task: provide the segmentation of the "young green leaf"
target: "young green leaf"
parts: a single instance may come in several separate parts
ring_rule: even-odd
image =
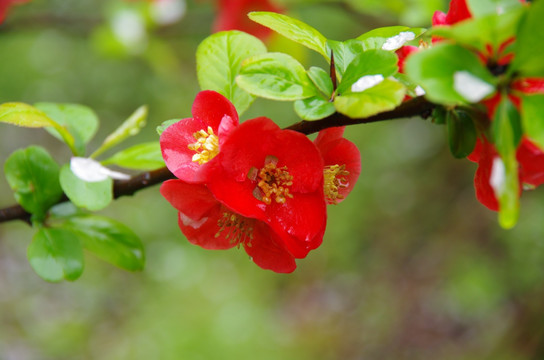
[[[364,118],[375,114],[393,109],[401,103],[405,95],[405,87],[397,81],[389,79],[384,79],[383,81],[361,92],[351,92],[335,97],[334,101],[334,105],[337,111],[352,118]]]
[[[96,211],[105,208],[112,201],[113,197],[112,189],[113,185],[113,181],[110,177],[102,181],[94,182],[85,181],[76,176],[72,171],[69,164],[65,164],[61,169],[59,178],[62,188],[69,199],[76,205],[92,211]]]
[[[318,52],[325,57],[325,59],[330,60],[330,54],[327,50],[327,40],[319,31],[307,24],[301,21],[282,14],[270,12],[252,12],[248,14],[250,19],[273,30],[289,39]]]
[[[498,49],[503,43],[515,36],[521,16],[524,12],[525,8],[521,8],[510,11],[500,14],[492,14],[477,18],[466,20],[451,26],[439,26],[432,29],[429,34],[454,40],[458,43],[472,49],[477,49],[481,51],[487,51],[486,47],[490,46],[494,49]]]
[[[518,72],[524,76],[535,76],[540,77],[544,76],[544,49],[544,26],[542,26],[542,19],[544,19],[544,1],[537,1],[532,3],[521,22],[517,36],[514,50],[515,56],[513,61],[509,69],[512,72]]]
[[[214,34],[208,37],[198,46],[196,54],[198,80],[202,90],[213,90],[219,92],[234,104],[239,114],[243,113],[250,105],[253,101],[254,97],[243,90],[237,85],[235,79],[239,72],[243,60],[249,57],[260,54],[266,53],[266,47],[259,39],[251,35],[238,31],[228,31]]]
[[[38,128],[51,127],[55,129],[60,135],[62,139],[70,148],[74,154],[78,152],[77,151],[74,145],[75,141],[72,135],[62,126],[50,118],[42,111],[30,105],[23,103],[5,103],[0,105],[0,122],[2,122],[23,127]]]
[[[53,205],[58,202],[62,195],[62,190],[60,186],[58,178],[59,174],[59,166],[52,158],[45,149],[37,146],[31,146],[25,149],[21,149],[16,151],[6,160],[4,169],[7,180],[14,193],[17,202],[27,211],[31,213],[39,220],[43,218],[49,208]]]
[[[499,224],[506,229],[511,228],[516,224],[519,214],[519,188],[518,163],[516,157],[516,150],[520,138],[519,121],[519,114],[516,108],[507,97],[503,97],[503,99],[497,108],[493,122],[492,131],[495,146],[500,156],[494,160],[490,182],[497,198],[499,202]]]
[[[128,227],[112,219],[101,216],[93,215],[82,215],[69,218],[62,226],[79,236],[85,249],[91,252],[100,258],[114,265],[126,270],[133,271],[142,270],[145,262],[143,245],[137,235]]]
[[[154,170],[165,166],[165,163],[163,159],[159,142],[149,142],[136,145],[123,150],[115,154],[111,157],[101,162],[104,165],[115,165],[129,169],[140,170]]]
[[[106,138],[102,144],[91,156],[93,158],[99,155],[105,151],[121,142],[130,136],[133,136],[139,133],[141,129],[145,126],[148,112],[147,106],[144,105],[140,107],[112,133],[108,136]]]
[[[375,75],[379,74],[386,78],[396,73],[398,69],[397,63],[398,59],[394,53],[382,50],[368,50],[357,55],[351,62],[347,68],[340,84],[336,92],[341,95],[349,91],[350,93],[352,85],[362,77],[368,75]]]
[[[448,132],[449,147],[452,154],[455,158],[464,158],[470,154],[474,149],[476,143],[477,135],[475,126],[470,116],[465,111],[451,111],[446,113],[446,120]]]
[[[160,135],[171,125],[181,120],[179,119],[170,119],[172,120],[167,120],[161,123],[161,125],[157,126],[156,130],[158,134],[159,135]]]
[[[331,97],[334,91],[332,81],[329,74],[321,68],[317,67],[310,67],[310,69],[306,72],[313,83],[322,93],[322,94],[328,98],[332,98]]]
[[[336,110],[333,103],[323,98],[318,96],[314,96],[303,100],[299,100],[295,101],[294,106],[295,112],[304,120],[316,120],[324,118],[334,113]]]
[[[85,155],[85,145],[92,139],[98,128],[98,118],[92,109],[82,105],[74,104],[40,103],[33,105],[38,109],[42,111],[50,118],[60,125],[67,129],[73,137],[75,142],[74,145],[77,151],[76,155]],[[62,140],[62,136],[55,127],[46,127],[46,130],[54,136]]]
[[[457,105],[478,102],[495,91],[496,78],[491,74],[481,62],[476,54],[460,45],[442,43],[431,48],[413,53],[407,60],[404,67],[405,72],[414,82],[419,84],[426,92],[426,96],[430,101],[447,105]]]
[[[516,8],[521,6],[520,0],[467,0],[470,11],[475,18],[491,14],[499,14],[503,13],[508,12]]]
[[[342,42],[333,40],[328,40],[327,43],[330,53],[333,53],[334,57],[334,62],[338,77],[341,79],[344,73],[349,65],[356,56],[364,51],[361,42],[353,39]]]
[[[539,146],[544,152],[544,121],[542,121],[544,118],[544,94],[538,94],[534,95],[522,96],[522,122],[524,130],[527,136]]]
[[[80,277],[83,271],[84,265],[83,253],[79,238],[73,233],[65,229],[59,228],[48,228],[42,227],[37,232],[28,248],[27,255],[30,264],[36,273],[46,281],[57,282],[64,279],[72,281]]]
[[[279,53],[268,53],[246,59],[243,63],[240,73],[236,79],[238,85],[246,91],[254,95],[275,100],[285,100],[290,101],[302,99],[317,95],[318,91],[309,78],[303,66],[296,60],[287,54]]]
[[[356,38],[361,44],[364,51],[371,49],[379,49],[391,51],[397,50],[407,42],[414,40],[427,30],[423,28],[412,28],[404,26],[392,26],[390,27],[385,27],[377,28],[363,34]]]

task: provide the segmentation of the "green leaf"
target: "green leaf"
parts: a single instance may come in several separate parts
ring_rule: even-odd
[[[126,270],[133,271],[142,270],[144,266],[145,261],[143,245],[137,235],[128,227],[123,224],[112,219],[101,216],[93,215],[83,215],[69,218],[62,226],[79,235],[82,241],[84,248],[94,254],[98,257],[114,265]]]
[[[336,112],[336,110],[333,103],[318,96],[307,98],[307,99],[295,101],[294,106],[295,112],[304,120],[315,120],[324,118]]]
[[[348,40],[343,42],[332,40],[328,40],[327,45],[329,46],[330,52],[332,52],[334,56],[334,62],[338,77],[341,79],[344,73],[349,65],[356,56],[364,51],[363,47],[361,42],[357,40]]]
[[[202,90],[213,90],[219,92],[233,103],[239,114],[243,113],[250,105],[253,101],[254,97],[243,90],[237,85],[235,79],[239,72],[243,60],[249,57],[260,54],[266,53],[266,47],[259,39],[251,35],[238,31],[228,31],[214,34],[208,37],[198,46],[196,54],[198,80]]]
[[[536,76],[540,77],[544,76],[544,46],[541,45],[544,43],[544,27],[542,24],[544,17],[544,1],[537,1],[531,4],[521,22],[515,45],[515,57],[509,70],[513,72],[518,72],[524,76]]]
[[[520,0],[468,0],[468,6],[471,13],[475,18],[491,14],[497,14],[509,12],[513,9],[521,6]]]
[[[317,94],[317,90],[309,78],[303,66],[296,60],[287,54],[279,53],[268,53],[247,59],[243,62],[240,74],[236,79],[239,86],[248,92],[254,95],[275,100],[284,100],[291,101],[307,98]]]
[[[364,51],[371,49],[396,50],[404,45],[404,43],[412,40],[418,37],[427,30],[423,28],[412,28],[404,26],[392,26],[390,27],[383,27],[374,29],[356,38],[356,40],[360,41]],[[403,37],[403,41],[399,40]]]
[[[332,81],[329,74],[321,68],[317,67],[309,67],[311,68],[306,72],[313,83],[322,93],[324,95],[328,98],[332,97],[333,91],[334,91]]]
[[[393,109],[401,103],[405,95],[405,87],[400,83],[394,80],[388,79],[384,79],[382,82],[362,92],[350,93],[335,97],[334,101],[334,105],[337,111],[352,118],[365,118],[375,114]]]
[[[426,92],[426,97],[433,102],[449,105],[456,105],[477,102],[494,92],[494,86],[497,80],[483,65],[476,54],[465,48],[458,45],[443,43],[428,49],[414,53],[407,59],[404,69],[406,74],[416,83],[420,84]],[[471,83],[465,80],[454,80],[460,74],[465,78],[470,77]]]
[[[328,60],[330,55],[327,51],[326,39],[318,30],[303,22],[285,15],[271,12],[252,12],[248,14],[250,19],[273,30],[289,39],[309,48],[316,51],[322,55]]]
[[[57,282],[63,279],[73,281],[80,277],[83,271],[84,266],[83,254],[80,241],[75,234],[65,229],[59,228],[40,228],[33,238],[32,243],[28,246],[27,256],[30,264],[36,273],[46,281]]]
[[[467,20],[451,26],[439,26],[434,28],[429,32],[433,35],[455,40],[457,43],[462,44],[471,49],[477,49],[481,51],[487,51],[486,47],[490,45],[496,50],[506,41],[516,35],[518,24],[525,9],[520,8],[514,11],[510,11],[502,14],[493,14],[478,18]]]
[[[70,133],[66,129],[50,118],[42,111],[30,105],[23,103],[5,103],[0,105],[0,122],[8,123],[14,125],[24,127],[36,128],[53,127],[60,135],[62,139],[70,148],[74,154],[77,152],[74,146],[74,139]]]
[[[524,130],[527,136],[539,146],[544,152],[544,94],[536,94],[532,95],[522,96],[522,122]]]
[[[14,192],[15,199],[25,210],[31,213],[39,220],[43,218],[49,208],[60,200],[63,193],[58,180],[59,172],[59,166],[52,158],[45,149],[37,146],[31,146],[25,149],[21,149],[16,151],[6,160],[4,169],[7,180],[11,188]]]
[[[159,142],[149,142],[136,145],[123,150],[115,154],[111,157],[101,162],[104,165],[115,165],[129,169],[140,170],[154,170],[165,166],[165,163],[163,159]]]
[[[171,125],[181,120],[179,119],[173,119],[169,120],[163,121],[161,125],[157,126],[156,130],[159,135],[160,135]]]
[[[105,208],[113,200],[113,181],[110,177],[105,180],[97,182],[88,182],[81,179],[74,174],[71,170],[69,164],[65,164],[61,169],[60,174],[60,183],[64,192],[70,200],[76,205],[92,211],[96,211]]]
[[[519,184],[518,165],[516,157],[516,150],[520,140],[519,121],[519,114],[516,108],[505,95],[497,108],[492,126],[492,132],[494,143],[502,161],[504,170],[498,177],[498,184],[492,187],[499,202],[499,224],[504,228],[512,228],[516,223],[519,216]],[[496,163],[492,165],[495,167]]]
[[[464,158],[470,154],[474,149],[476,143],[477,135],[475,126],[470,116],[465,111],[451,111],[446,114],[446,120],[448,132],[449,147],[452,154],[455,158]]]
[[[92,139],[98,128],[98,118],[93,110],[85,106],[76,104],[39,103],[34,106],[43,112],[50,118],[60,125],[66,128],[73,137],[75,142],[74,145],[77,151],[76,155],[85,155],[85,145]],[[54,136],[62,140],[62,136],[55,127],[47,127],[46,130]]]
[[[385,78],[392,75],[397,72],[398,68],[397,64],[398,60],[397,56],[394,53],[382,50],[370,50],[363,52],[354,58],[347,68],[340,84],[336,92],[341,95],[350,91],[352,85],[363,76],[381,74]]]
[[[121,142],[130,136],[133,136],[139,133],[141,129],[145,126],[148,112],[147,106],[144,105],[140,107],[127,119],[112,133],[108,136],[106,138],[102,144],[91,156],[93,158],[97,156],[105,151]]]

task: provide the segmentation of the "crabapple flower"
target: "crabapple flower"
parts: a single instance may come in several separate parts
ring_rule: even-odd
[[[202,169],[218,154],[223,142],[231,130],[238,125],[239,119],[234,105],[222,95],[214,91],[209,90],[198,93],[192,107],[193,118],[182,119],[168,127],[161,135],[160,139],[161,151],[167,167],[176,177],[190,183],[203,182]]]
[[[344,138],[343,135],[345,127],[335,127],[320,131],[317,137],[314,141],[322,156],[324,163],[323,173],[324,177],[324,193],[327,204],[337,204],[343,201],[353,188],[361,172],[361,162],[360,153],[355,144]]]
[[[239,30],[253,35],[261,39],[265,39],[271,34],[271,30],[252,21],[247,16],[247,14],[252,11],[264,11],[280,13],[284,11],[270,0],[217,0],[218,13],[213,28],[214,32],[230,30]]]
[[[321,243],[326,224],[326,207],[323,191],[323,161],[317,147],[303,134],[289,130],[282,130],[272,120],[263,117],[246,121],[232,130],[217,156],[206,169],[207,185],[216,199],[236,213],[248,218],[252,218],[266,222],[276,233],[287,235],[292,239],[285,244],[288,250],[297,258],[304,258],[309,251],[318,247]]]
[[[295,259],[285,247],[283,239],[264,222],[259,220],[242,216],[216,200],[206,186],[201,184],[189,184],[181,180],[168,180],[161,185],[160,192],[178,212],[178,223],[182,232],[191,243],[206,249],[229,249],[235,247],[243,247],[254,263],[264,269],[268,269],[280,273],[289,273],[295,270],[296,266]]]

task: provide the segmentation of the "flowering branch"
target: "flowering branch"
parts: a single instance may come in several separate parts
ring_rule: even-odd
[[[419,97],[403,103],[400,106],[393,110],[381,113],[365,118],[353,119],[339,113],[336,113],[323,119],[315,121],[302,121],[292,125],[287,128],[307,135],[318,132],[327,128],[368,123],[419,116],[426,117],[435,106],[422,97]],[[118,198],[122,196],[129,196],[140,190],[163,182],[169,179],[173,179],[176,177],[165,167],[153,171],[144,172],[134,176],[127,180],[118,180],[114,181],[113,197]],[[25,210],[19,205],[15,205],[0,209],[0,223],[16,220],[21,220],[30,224],[31,214]],[[68,201],[68,197],[64,196],[59,200],[59,203]]]

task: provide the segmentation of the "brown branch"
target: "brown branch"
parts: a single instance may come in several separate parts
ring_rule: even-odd
[[[427,101],[422,97],[418,97],[402,104],[396,109],[365,118],[353,119],[341,114],[336,113],[326,118],[315,121],[302,121],[285,128],[292,130],[308,135],[327,128],[341,126],[369,123],[418,116],[427,117],[435,105]],[[113,197],[118,198],[122,196],[129,196],[142,189],[158,184],[176,177],[165,167],[157,170],[141,173],[127,180],[118,180],[114,182]],[[14,205],[0,210],[0,223],[15,220],[20,220],[30,223],[31,214],[26,211],[19,205]],[[68,201],[67,197],[63,196],[58,203]]]

